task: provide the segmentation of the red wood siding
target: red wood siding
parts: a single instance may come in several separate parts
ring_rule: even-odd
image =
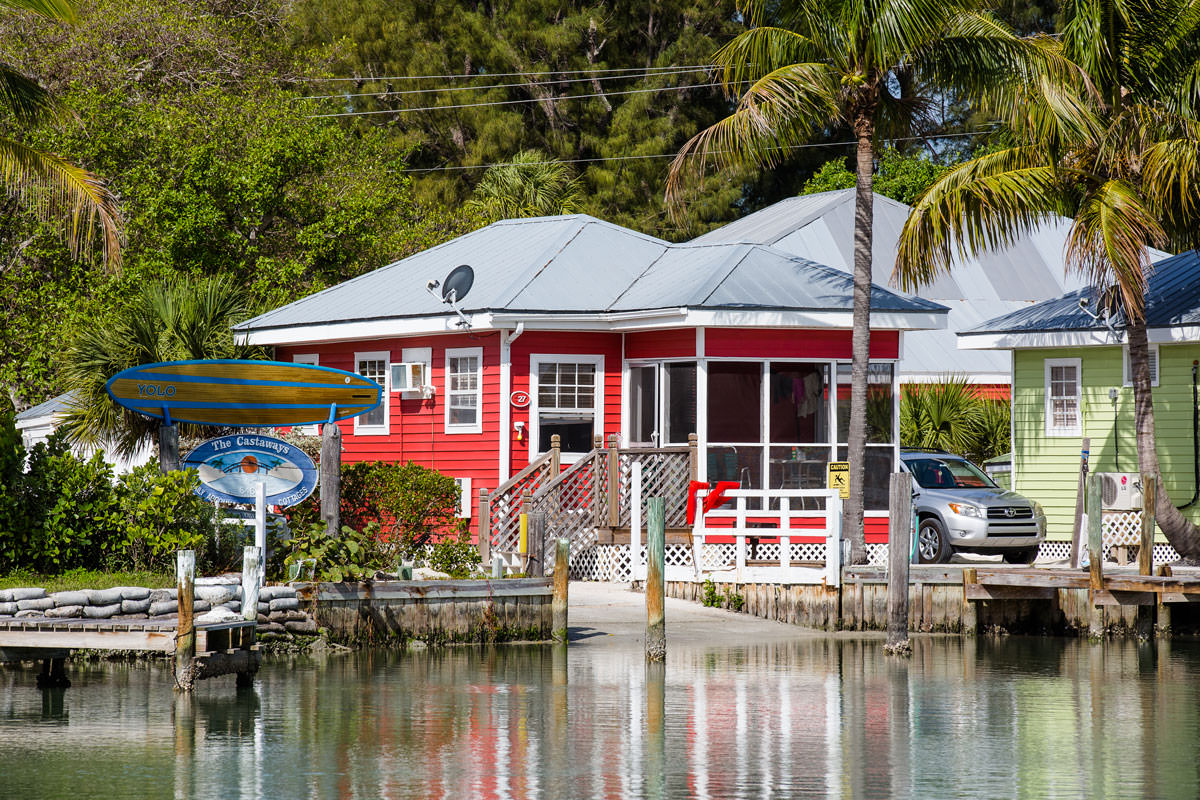
[[[604,436],[620,433],[621,415],[621,391],[622,347],[621,334],[616,333],[531,331],[523,334],[511,346],[512,391],[529,391],[531,355],[603,355],[604,416],[603,421]],[[515,430],[508,431],[511,450],[511,469],[514,474],[528,464],[530,459],[529,436],[521,443],[516,440]],[[530,408],[512,408],[512,424],[519,420],[526,422],[526,431],[530,429]]]
[[[392,364],[401,361],[403,348],[432,348],[431,378],[437,392],[429,399],[401,399],[400,393],[388,392],[389,435],[355,435],[353,419],[339,422],[343,437],[343,460],[348,463],[373,460],[400,462],[412,461],[455,477],[471,479],[472,529],[478,530],[478,493],[481,488],[494,489],[498,484],[498,457],[500,438],[499,333],[412,337],[371,341],[345,342],[277,348],[277,360],[290,361],[296,353],[317,353],[320,365],[355,372],[354,353],[388,350]],[[445,357],[447,348],[482,348],[482,434],[446,434],[445,429],[445,406],[446,390]]]
[[[851,330],[801,329],[752,329],[708,328],[705,333],[705,355],[713,357],[836,359],[849,360],[852,356]],[[874,331],[871,335],[870,357],[878,359],[894,359],[899,357],[899,334],[895,331]]]
[[[625,335],[625,356],[627,360],[695,357],[696,350],[696,328],[685,328],[657,331],[629,333]]]

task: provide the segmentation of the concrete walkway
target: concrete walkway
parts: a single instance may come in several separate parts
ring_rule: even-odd
[[[646,625],[645,595],[630,590],[630,584],[572,581],[568,591],[569,608],[568,613],[569,636],[573,646],[598,647],[630,647],[643,639]],[[696,603],[667,597],[664,603],[668,644],[733,646],[825,637],[827,633],[720,609],[708,608]]]

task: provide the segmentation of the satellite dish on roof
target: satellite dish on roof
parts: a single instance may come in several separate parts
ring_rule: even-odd
[[[443,283],[441,292],[443,301],[452,304],[457,301],[463,300],[472,287],[474,279],[474,272],[471,266],[463,264],[454,268],[447,276]]]

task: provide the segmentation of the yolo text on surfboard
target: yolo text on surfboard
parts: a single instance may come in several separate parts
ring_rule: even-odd
[[[176,386],[169,384],[165,385],[136,383],[138,395],[145,397],[172,397],[176,392]]]

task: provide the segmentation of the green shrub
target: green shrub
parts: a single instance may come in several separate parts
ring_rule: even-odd
[[[978,463],[1010,451],[1010,401],[1001,399],[995,400],[979,398],[977,389],[961,377],[947,376],[941,382],[921,385],[908,384],[903,387],[900,403],[900,435],[902,447],[943,450],[963,455]]]
[[[379,532],[381,554],[389,567],[418,556],[433,540],[446,538],[457,539],[468,529],[467,521],[457,517],[459,490],[452,477],[414,463],[358,462],[343,465],[341,487],[341,523],[357,531],[364,531],[367,525],[375,523]],[[320,521],[320,497],[314,496],[286,511],[292,530],[301,530]]]
[[[343,526],[339,537],[328,536],[324,523],[310,523],[302,529],[293,531],[291,551],[285,559],[285,564],[289,566],[307,561],[313,562],[313,578],[318,581],[338,582],[368,578],[383,565],[382,556],[378,548],[378,528],[369,523],[364,530],[358,531],[348,526]]]
[[[467,578],[476,573],[481,561],[478,551],[471,539],[469,531],[464,530],[456,537],[445,537],[433,544],[430,550],[428,561],[430,567],[458,579]]]

